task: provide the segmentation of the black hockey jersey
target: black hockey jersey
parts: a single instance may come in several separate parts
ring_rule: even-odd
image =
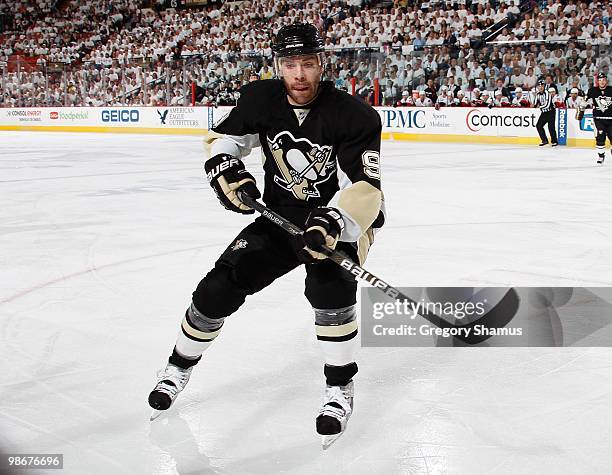
[[[283,214],[296,216],[294,212],[287,213],[287,208],[301,208],[306,211],[318,206],[332,206],[341,210],[349,232],[342,240],[356,240],[378,216],[381,206],[379,153],[382,127],[378,113],[363,101],[335,88],[332,82],[321,81],[319,95],[310,103],[300,107],[289,105],[283,80],[264,80],[253,82],[243,87],[237,106],[214,126],[208,140],[211,145],[211,156],[221,152],[244,158],[253,147],[261,145],[264,158],[265,181],[263,199],[270,208]]]
[[[593,106],[593,118],[597,120],[612,120],[612,86],[608,85],[605,89],[600,89],[598,86],[592,87],[588,90],[587,97],[587,101]]]

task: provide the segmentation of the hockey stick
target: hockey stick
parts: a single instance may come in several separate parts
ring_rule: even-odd
[[[440,328],[454,328],[471,329],[466,338],[463,331],[455,337],[468,344],[476,344],[487,340],[491,335],[475,334],[473,329],[477,324],[489,328],[501,328],[506,326],[516,314],[519,306],[519,297],[512,287],[496,305],[479,319],[465,325],[454,325],[438,315],[419,306],[412,308],[420,308],[419,315]],[[357,278],[378,289],[392,299],[412,305],[418,305],[415,301],[397,289],[358,265],[342,252],[323,246],[323,253],[331,260]],[[238,195],[242,202],[291,234],[295,236],[303,234],[303,230],[290,221],[271,210],[261,203],[239,190]]]

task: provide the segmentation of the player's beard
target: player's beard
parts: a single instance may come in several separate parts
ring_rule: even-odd
[[[312,82],[296,82],[289,84],[285,80],[285,86],[290,103],[294,105],[306,105],[314,100],[319,92],[320,80],[316,80]]]

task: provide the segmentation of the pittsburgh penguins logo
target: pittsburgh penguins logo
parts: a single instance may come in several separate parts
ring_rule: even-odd
[[[610,97],[605,96],[595,97],[596,107],[602,112],[606,112],[606,111],[612,104],[612,98]]]
[[[284,189],[293,193],[296,198],[307,201],[310,197],[317,198],[321,196],[317,186],[330,178],[336,168],[336,161],[331,159],[332,147],[315,144],[304,138],[296,139],[290,132],[284,131],[278,134],[272,139],[268,138],[268,145],[282,176],[274,175],[274,182]]]
[[[232,251],[235,251],[239,249],[243,249],[247,247],[248,243],[247,241],[243,239],[240,239],[235,242],[235,243],[231,248]]]

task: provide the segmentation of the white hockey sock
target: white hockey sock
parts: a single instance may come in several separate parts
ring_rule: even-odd
[[[175,347],[178,353],[186,358],[195,359],[199,357],[208,349],[220,332],[223,324],[224,319],[213,319],[206,317],[197,310],[193,304],[190,305],[181,324],[181,329],[178,335]]]
[[[315,309],[315,323],[317,339],[320,347],[323,353],[325,364],[335,366],[343,366],[355,361],[355,354],[358,342],[357,338],[358,328],[357,322],[355,318],[355,305],[339,309]]]
[[[355,355],[357,347],[357,338],[355,336],[349,340],[341,342],[319,341],[319,345],[323,353],[325,364],[333,366],[345,366],[355,361]]]

